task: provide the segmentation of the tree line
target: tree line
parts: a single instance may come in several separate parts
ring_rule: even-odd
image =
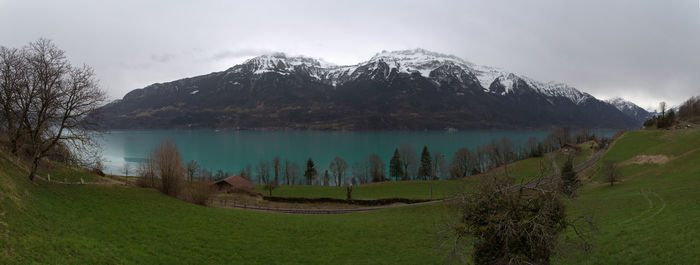
[[[697,97],[692,97],[683,103],[679,108],[678,113],[678,117],[683,120],[690,120],[694,118],[700,117],[700,96],[695,96]]]
[[[280,185],[350,186],[374,182],[392,181],[455,179],[483,173],[498,167],[504,167],[507,173],[509,165],[516,161],[532,157],[540,157],[545,153],[560,149],[568,144],[576,144],[591,140],[601,141],[589,129],[583,128],[574,131],[567,126],[555,130],[541,140],[536,137],[529,137],[523,145],[520,141],[513,141],[505,136],[473,149],[459,148],[448,162],[446,155],[440,152],[431,153],[425,145],[419,154],[410,144],[403,144],[395,149],[387,166],[378,154],[373,153],[351,164],[339,156],[334,157],[327,167],[321,168],[312,158],[308,158],[302,168],[295,162],[277,157],[270,160],[263,159],[254,164],[248,164],[239,171],[238,175],[254,183],[260,184],[271,190]],[[227,178],[232,173],[219,170],[214,174],[206,169],[199,169],[200,175],[213,180]],[[186,168],[190,168],[197,162],[191,161]]]

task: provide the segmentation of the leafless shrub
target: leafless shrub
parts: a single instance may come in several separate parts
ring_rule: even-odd
[[[137,174],[138,172],[139,177],[136,183],[139,187],[157,188],[157,181],[156,170],[154,161],[153,157],[153,153],[151,153],[148,158],[144,159],[139,165],[137,169]]]
[[[452,263],[466,262],[468,247],[473,247],[471,258],[475,264],[549,264],[550,259],[560,246],[560,234],[570,227],[578,236],[579,246],[586,250],[591,249],[585,230],[593,227],[589,219],[582,217],[569,219],[566,214],[566,205],[553,180],[545,178],[537,182],[518,185],[510,178],[486,177],[475,188],[473,192],[465,193],[455,205],[453,214],[444,225],[439,234],[442,246],[449,248],[448,261]]]
[[[336,186],[340,186],[343,185],[343,178],[345,175],[348,168],[348,166],[347,162],[343,159],[339,157],[335,157],[331,163],[330,162],[329,169],[330,169],[336,184]]]
[[[182,184],[184,180],[185,170],[183,167],[183,163],[178,149],[174,142],[169,139],[165,139],[154,151],[154,159],[156,171],[161,181],[161,188],[162,192],[171,196],[177,197],[182,188]]]
[[[606,160],[603,164],[604,173],[605,175],[606,181],[610,183],[610,186],[614,186],[612,185],[619,180],[621,174],[618,165],[615,161],[610,160]]]
[[[201,205],[206,206],[216,191],[216,187],[212,181],[201,177],[196,180],[190,181],[187,182],[187,195],[188,201],[197,204]]]

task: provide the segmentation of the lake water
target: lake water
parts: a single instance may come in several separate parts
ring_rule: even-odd
[[[375,131],[357,132],[323,131],[226,131],[204,130],[131,130],[127,131],[112,131],[104,135],[101,144],[107,173],[122,174],[123,163],[130,163],[134,169],[162,140],[169,138],[176,143],[185,162],[195,160],[198,164],[215,172],[218,168],[236,174],[249,163],[254,165],[262,159],[270,160],[276,156],[296,162],[303,171],[305,161],[311,156],[320,172],[328,167],[334,156],[340,156],[351,165],[372,153],[379,154],[387,166],[395,148],[403,144],[413,145],[418,157],[423,146],[427,146],[431,154],[438,151],[444,154],[449,162],[454,153],[460,148],[465,147],[472,149],[505,136],[516,142],[524,143],[530,135],[542,139],[550,132],[536,130],[514,131],[501,131],[497,130],[448,132],[444,131],[398,131],[379,132]],[[602,130],[596,133],[609,136],[614,132]]]

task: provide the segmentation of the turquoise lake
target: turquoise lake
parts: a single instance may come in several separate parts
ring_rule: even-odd
[[[446,132],[448,131],[370,131],[354,132],[332,131],[226,131],[204,130],[130,130],[128,131],[112,131],[105,134],[101,141],[107,173],[121,174],[125,163],[130,163],[133,169],[164,139],[172,139],[178,146],[184,161],[196,160],[200,165],[213,171],[220,169],[236,174],[249,163],[254,165],[262,159],[270,160],[277,155],[283,162],[286,158],[291,162],[296,162],[302,170],[307,159],[312,158],[320,172],[328,167],[331,160],[336,156],[340,156],[351,165],[372,153],[378,154],[387,165],[395,148],[403,144],[412,145],[418,156],[424,145],[432,153],[441,151],[449,162],[455,152],[462,147],[473,149],[478,146],[506,136],[516,143],[524,143],[531,135],[543,140],[550,131],[534,130],[515,131],[495,130]],[[596,131],[599,135],[610,136],[614,132],[609,130]]]

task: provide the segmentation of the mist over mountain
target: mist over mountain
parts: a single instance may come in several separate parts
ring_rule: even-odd
[[[605,102],[575,88],[561,83],[537,81],[522,75],[491,67],[478,65],[457,57],[419,49],[398,51],[382,51],[366,61],[355,65],[336,65],[308,57],[274,53],[258,56],[224,71],[152,85],[131,91],[122,98],[99,109],[104,117],[102,127],[110,129],[206,128],[214,129],[303,129],[326,130],[417,130],[547,128],[559,126],[602,128],[629,128],[639,126],[648,113],[632,103],[622,100]]]

